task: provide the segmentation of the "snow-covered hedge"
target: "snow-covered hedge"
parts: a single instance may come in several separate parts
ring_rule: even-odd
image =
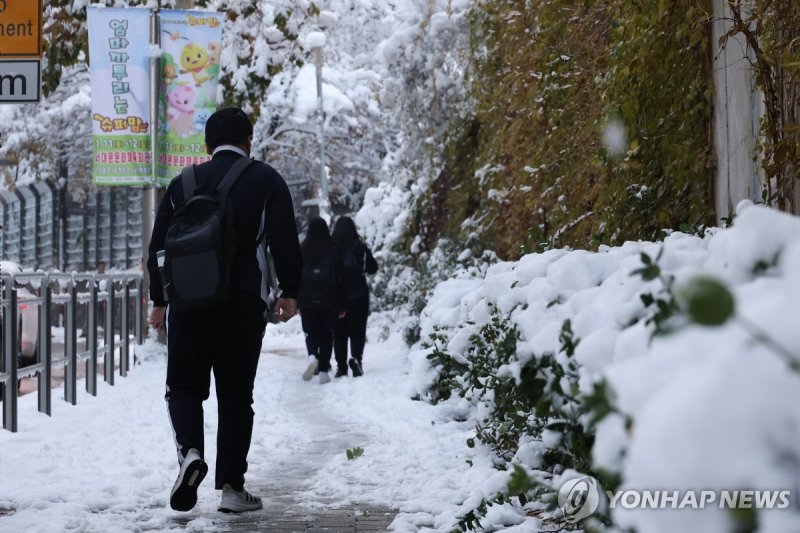
[[[686,531],[747,531],[746,524],[758,523],[758,531],[800,531],[800,510],[796,500],[800,470],[800,332],[800,219],[764,207],[743,203],[732,228],[707,231],[705,238],[673,232],[662,243],[630,242],[616,248],[602,247],[598,252],[553,250],[491,267],[483,278],[450,280],[438,285],[421,316],[421,336],[429,344],[410,353],[417,395],[423,399],[448,402],[453,411],[476,420],[476,439],[492,447],[508,484],[497,499],[497,479],[492,479],[493,488],[475,487],[476,498],[462,504],[461,527],[492,530],[511,525],[524,532],[546,520],[558,521],[558,512],[543,512],[545,495],[578,470],[596,475],[611,488],[684,490],[790,489],[795,499],[790,509],[739,513],[719,509],[658,511],[613,509],[606,518],[616,528],[631,527],[640,533]],[[690,287],[699,276],[713,277],[700,291]],[[728,293],[736,300],[732,316],[724,310]],[[597,517],[584,526],[603,529]],[[508,406],[528,408],[527,412],[508,410]],[[702,326],[702,322],[724,322],[718,326]],[[536,386],[536,397],[523,398]]]

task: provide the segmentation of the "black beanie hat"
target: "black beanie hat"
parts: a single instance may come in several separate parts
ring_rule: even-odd
[[[223,144],[244,145],[253,133],[253,127],[247,115],[239,108],[225,108],[217,111],[210,116],[205,127],[205,142],[212,150]]]

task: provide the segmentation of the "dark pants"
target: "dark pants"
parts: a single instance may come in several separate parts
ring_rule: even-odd
[[[322,372],[328,372],[331,368],[330,360],[331,360],[333,337],[333,329],[336,312],[328,308],[322,309],[301,309],[302,328],[305,334],[305,341],[309,355],[314,355],[319,361],[318,371]]]
[[[369,295],[349,303],[346,308],[347,314],[343,319],[336,319],[334,327],[334,348],[335,356],[339,369],[347,369],[348,349],[348,340],[350,345],[350,354],[355,359],[361,361],[366,341],[366,330],[369,311]]]
[[[253,388],[265,324],[264,315],[265,305],[259,297],[239,292],[231,302],[219,307],[188,312],[170,311],[168,319],[168,358],[166,399],[179,453],[184,458],[189,449],[196,448],[204,457],[203,402],[209,397],[210,373],[213,369],[218,406],[217,452],[215,487],[220,490],[226,482],[238,491],[243,487],[253,426]]]

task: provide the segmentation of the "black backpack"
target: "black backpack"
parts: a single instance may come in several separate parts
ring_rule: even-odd
[[[360,241],[355,241],[342,252],[342,258],[345,275],[345,283],[347,290],[347,296],[350,301],[355,300],[369,293],[364,276],[364,267],[363,260],[359,262],[358,254],[363,251]]]
[[[360,276],[360,270],[356,254],[358,250],[359,246],[358,247],[359,242],[355,241],[344,251],[343,256],[343,264],[346,271],[356,273]]]
[[[305,263],[303,269],[301,296],[300,302],[301,307],[318,309],[325,308],[331,308],[334,304],[334,284],[335,284],[332,261],[329,255],[326,255],[313,262]]]
[[[243,157],[234,163],[215,190],[197,189],[194,165],[184,168],[180,176],[185,200],[176,211],[166,233],[165,244],[164,282],[170,307],[180,311],[210,307],[224,303],[229,300],[236,286],[234,275],[234,261],[237,239],[233,205],[228,195],[236,181],[253,161],[249,158]]]

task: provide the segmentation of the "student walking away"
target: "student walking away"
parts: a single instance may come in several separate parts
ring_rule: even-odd
[[[308,354],[308,365],[303,375],[303,380],[310,381],[315,373],[319,373],[319,382],[322,384],[330,382],[329,374],[332,351],[334,320],[345,317],[343,285],[343,267],[341,258],[331,238],[327,223],[322,218],[316,217],[310,221],[306,237],[301,246],[303,258],[303,272],[299,303],[303,328]]]
[[[377,263],[368,247],[362,241],[357,232],[355,224],[350,217],[341,217],[336,222],[333,232],[333,239],[341,255],[344,269],[346,312],[345,316],[336,320],[334,327],[334,351],[338,369],[334,377],[342,377],[348,375],[348,364],[354,377],[363,376],[363,353],[366,342],[366,330],[369,311],[369,289],[365,275],[377,273]],[[348,363],[348,341],[351,357]]]
[[[196,505],[198,487],[208,471],[204,450],[203,401],[209,397],[210,373],[214,373],[218,410],[217,451],[215,467],[215,488],[222,491],[220,512],[241,512],[262,508],[262,501],[243,488],[253,425],[253,388],[266,320],[267,289],[264,282],[267,248],[273,256],[281,294],[274,307],[277,319],[285,321],[295,315],[302,262],[291,195],[282,177],[271,166],[249,159],[253,129],[250,120],[241,109],[229,108],[217,111],[208,119],[205,130],[206,149],[213,159],[205,163],[187,168],[171,182],[157,211],[147,263],[151,281],[150,296],[154,304],[149,323],[156,328],[167,327],[168,359],[165,397],[177,447],[179,473],[170,495],[171,508],[186,512]]]

